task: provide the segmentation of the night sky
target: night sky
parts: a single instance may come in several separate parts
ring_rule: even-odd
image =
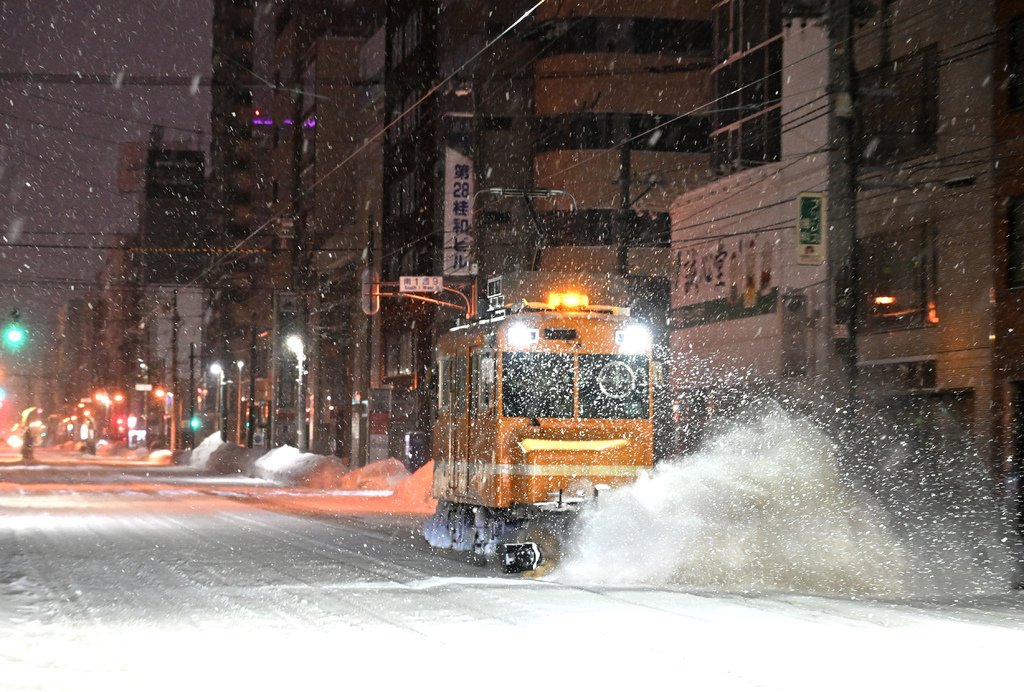
[[[69,297],[90,290],[107,252],[101,248],[116,245],[119,234],[136,230],[139,197],[118,193],[117,172],[120,143],[146,140],[153,124],[165,127],[165,140],[186,140],[206,150],[209,139],[209,87],[192,88],[191,79],[210,77],[212,0],[103,0],[88,3],[77,0],[0,0],[0,223],[0,319],[19,307],[26,325],[45,344],[55,325],[55,310]],[[100,85],[30,84],[14,76],[26,72],[37,74],[111,74],[110,83]],[[118,73],[133,76],[180,76],[179,86],[113,86]],[[86,246],[97,249],[59,250],[60,245]]]

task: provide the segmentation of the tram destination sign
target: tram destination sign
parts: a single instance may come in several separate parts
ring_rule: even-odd
[[[444,287],[442,276],[400,276],[399,283],[399,292],[436,293],[442,291]]]

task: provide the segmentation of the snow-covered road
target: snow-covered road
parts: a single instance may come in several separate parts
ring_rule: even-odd
[[[258,483],[224,485],[224,479],[202,479],[173,468],[78,467],[55,463],[45,468],[0,467],[0,690],[336,689],[367,682],[379,689],[552,688],[632,689],[641,686],[711,690],[1018,689],[1024,638],[1024,598],[1020,592],[986,600],[939,603],[857,600],[787,595],[728,595],[637,587],[600,587],[513,578],[431,551],[417,535],[419,518],[365,513],[301,512],[282,489]]]

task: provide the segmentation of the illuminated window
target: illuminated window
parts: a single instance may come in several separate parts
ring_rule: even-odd
[[[936,299],[936,264],[934,231],[926,226],[918,226],[874,235],[859,239],[862,295],[860,313],[862,326],[868,331],[884,331],[925,326],[938,322]]]

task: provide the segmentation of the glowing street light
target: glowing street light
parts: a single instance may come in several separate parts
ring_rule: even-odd
[[[242,373],[244,363],[241,359],[236,362],[238,374],[236,381],[236,442],[240,447],[243,446],[242,439],[242,394],[241,396]]]
[[[222,442],[226,442],[226,425],[227,421],[226,400],[226,382],[223,367],[218,363],[213,363],[210,367],[210,372],[219,377],[219,383],[217,397],[217,408],[220,420],[220,435]]]

